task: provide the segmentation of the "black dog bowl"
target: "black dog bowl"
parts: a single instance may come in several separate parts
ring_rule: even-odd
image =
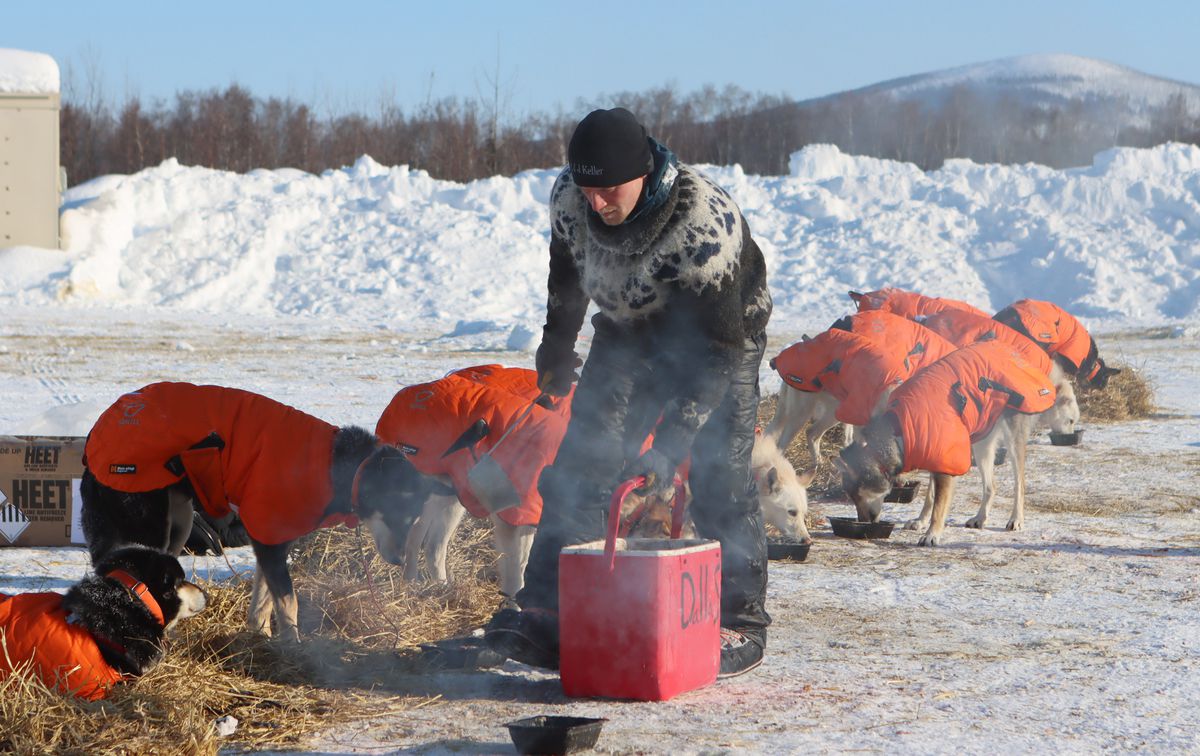
[[[421,662],[431,669],[458,670],[480,669],[498,666],[505,661],[505,657],[490,649],[481,637],[457,637],[421,645]]]
[[[1084,430],[1080,429],[1070,433],[1058,433],[1050,432],[1049,435],[1052,445],[1059,446],[1071,446],[1079,444]]]
[[[852,518],[828,517],[829,522],[835,535],[848,538],[861,539],[885,539],[889,537],[894,527],[895,523],[887,521],[880,521],[875,523],[858,521]]]
[[[792,541],[767,541],[767,555],[769,560],[788,560],[800,562],[805,561],[811,547],[811,543],[803,543]]]
[[[506,724],[515,747],[519,754],[568,754],[593,748],[598,740],[602,726],[607,719],[565,716],[540,715],[519,720]]]
[[[915,479],[910,481],[899,483],[893,486],[891,490],[885,495],[884,502],[909,503],[913,501],[920,487],[920,480]]]

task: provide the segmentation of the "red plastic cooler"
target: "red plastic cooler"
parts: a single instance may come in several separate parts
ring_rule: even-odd
[[[641,480],[625,482],[614,495],[608,539],[564,548],[560,555],[560,676],[565,694],[574,697],[599,697],[655,701],[664,700],[714,682],[719,668],[721,550],[717,541],[693,539],[617,539],[620,502]]]

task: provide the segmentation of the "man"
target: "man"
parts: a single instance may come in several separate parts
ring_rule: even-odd
[[[764,608],[767,573],[764,527],[749,471],[759,397],[758,374],[766,344],[765,329],[772,308],[763,258],[740,211],[729,195],[650,137],[629,110],[595,110],[579,123],[568,146],[569,165],[559,176],[550,196],[551,231],[547,318],[536,360],[539,384],[553,395],[564,395],[577,378],[570,423],[554,462],[538,481],[544,507],[516,608],[498,611],[485,632],[491,647],[518,661],[549,668],[558,667],[558,557],[562,547],[602,537],[605,514],[612,491],[620,480],[646,475],[645,494],[669,495],[676,469],[690,454],[691,511],[700,536],[718,539],[723,547],[721,677],[746,672],[761,663],[770,618]],[[595,333],[586,364],[581,363],[573,348],[590,300],[600,310],[593,318]],[[639,456],[640,441],[653,428],[654,446]]]

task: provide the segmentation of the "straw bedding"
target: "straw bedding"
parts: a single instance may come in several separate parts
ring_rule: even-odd
[[[0,681],[0,751],[24,754],[215,754],[219,748],[253,750],[303,746],[305,738],[334,724],[400,712],[436,702],[428,696],[398,695],[395,680],[417,671],[416,644],[458,634],[487,620],[498,602],[494,565],[496,557],[488,545],[489,531],[487,524],[468,520],[459,528],[451,559],[452,585],[407,585],[398,569],[381,561],[369,536],[342,528],[319,532],[304,539],[294,550],[292,572],[300,600],[302,641],[298,646],[245,631],[250,575],[219,584],[201,583],[211,599],[205,612],[178,625],[172,632],[165,660],[140,679],[117,687],[105,701],[86,703],[57,694],[38,681],[17,674]],[[219,738],[213,722],[223,716],[233,716],[240,722],[232,735]]]

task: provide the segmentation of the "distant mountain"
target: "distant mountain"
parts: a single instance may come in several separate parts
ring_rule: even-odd
[[[900,78],[818,98],[775,106],[737,119],[736,129],[724,123],[726,129],[756,135],[727,156],[753,172],[780,173],[788,170],[781,157],[806,144],[831,143],[848,153],[912,162],[928,170],[940,167],[949,158],[967,158],[982,163],[1039,163],[1059,168],[1090,164],[1095,153],[1116,146],[1147,147],[1171,141],[1200,143],[1200,86],[1153,76],[1107,62],[1067,54],[1021,56]]]
[[[1192,113],[1200,112],[1200,86],[1154,76],[1123,66],[1092,58],[1063,54],[1038,54],[1007,58],[889,80],[857,89],[798,103],[800,107],[847,97],[873,98],[881,97],[896,101],[914,101],[927,105],[941,105],[957,91],[968,91],[978,97],[992,100],[1010,98],[1032,105],[1052,106],[1078,102],[1118,105],[1132,118],[1169,105],[1173,95],[1183,98]]]

